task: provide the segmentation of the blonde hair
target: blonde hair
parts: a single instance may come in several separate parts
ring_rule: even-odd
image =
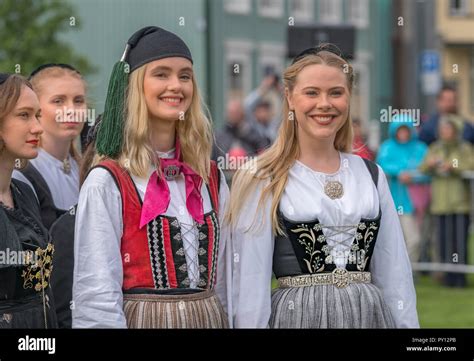
[[[261,181],[267,181],[258,202],[258,210],[268,198],[272,195],[271,212],[272,228],[274,233],[280,234],[284,233],[279,223],[278,216],[278,208],[284,190],[287,183],[289,170],[300,155],[300,150],[298,141],[297,120],[293,111],[293,120],[290,116],[290,110],[287,98],[285,97],[283,107],[283,117],[276,140],[272,146],[257,158],[253,166],[253,171],[249,171],[252,167],[243,167],[235,175],[232,182],[230,201],[230,206],[226,218],[231,225],[235,226],[248,194],[254,191]],[[298,74],[307,66],[317,64],[338,67],[346,76],[349,93],[351,93],[354,79],[352,66],[339,56],[329,51],[321,51],[316,54],[307,55],[288,67],[284,73],[283,80],[285,88],[291,93],[295,86]],[[353,136],[350,112],[347,119],[335,135],[334,148],[342,152],[351,152]]]
[[[79,72],[75,70],[68,68],[57,66],[52,66],[41,70],[31,77],[30,81],[36,94],[37,94],[39,98],[41,93],[44,88],[45,82],[43,81],[49,78],[59,78],[67,76],[70,76],[82,81],[85,90],[87,93],[87,85],[85,81]],[[69,154],[80,164],[81,160],[81,156],[79,151],[77,150],[74,139],[71,142]],[[39,144],[41,147],[41,138]]]
[[[122,150],[117,159],[122,167],[129,170],[133,175],[144,178],[148,177],[148,172],[154,157],[150,142],[150,135],[149,114],[144,95],[144,80],[147,63],[131,73],[129,78],[124,119],[125,119]],[[184,119],[177,121],[176,130],[180,143],[181,153],[184,161],[200,175],[207,184],[210,170],[210,160],[212,144],[212,128],[209,113],[207,108],[203,103],[193,74],[193,95],[190,108],[186,111]],[[94,161],[95,165],[106,157],[97,155]]]

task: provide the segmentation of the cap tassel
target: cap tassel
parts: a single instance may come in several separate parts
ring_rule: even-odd
[[[129,73],[129,65],[125,60],[131,45],[127,45],[121,60],[114,65],[109,82],[106,100],[103,114],[101,124],[98,130],[96,146],[97,152],[101,155],[111,158],[115,158],[121,153],[123,139],[124,119],[124,106]]]

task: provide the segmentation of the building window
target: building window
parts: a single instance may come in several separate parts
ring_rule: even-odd
[[[450,15],[455,16],[465,16],[469,15],[469,7],[468,0],[449,0],[449,7]]]
[[[251,0],[224,0],[224,7],[225,11],[229,13],[242,14],[246,14],[250,13],[251,9]]]
[[[369,14],[370,13],[368,0],[350,0],[347,5],[348,14],[349,22],[358,28],[365,28],[368,26]]]
[[[319,21],[324,24],[340,24],[342,21],[342,0],[319,0]]]
[[[240,90],[244,88],[242,72],[248,71],[245,67],[244,63],[241,61],[232,61],[227,64],[228,68],[229,80],[229,88],[236,91]]]
[[[286,46],[283,44],[274,43],[270,42],[266,42],[259,45],[259,69],[260,73],[259,75],[263,78],[269,70],[269,69],[273,69],[274,72],[281,77],[281,75],[283,72],[285,65]]]
[[[314,0],[290,0],[290,12],[289,16],[294,18],[296,23],[303,22],[310,22],[313,20],[314,6]]]
[[[258,11],[259,15],[266,17],[270,17],[277,18],[282,17],[284,12],[284,6],[283,0],[258,0]]]
[[[232,98],[239,98],[243,99],[251,90],[252,84],[252,53],[254,47],[252,43],[244,40],[228,40],[225,44],[225,77],[224,81],[225,97],[226,101]]]

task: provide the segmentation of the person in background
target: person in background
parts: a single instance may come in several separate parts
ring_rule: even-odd
[[[420,229],[415,216],[415,208],[411,199],[409,191],[409,184],[426,181],[420,174],[416,174],[419,166],[423,160],[428,148],[424,143],[418,140],[415,131],[412,118],[406,115],[398,115],[393,117],[389,127],[389,139],[383,142],[379,150],[377,157],[377,163],[380,165],[388,179],[390,189],[402,227],[411,263],[418,262],[420,254],[420,242],[421,238]]]
[[[374,160],[375,156],[371,149],[368,147],[364,133],[361,121],[357,118],[352,120],[353,127],[354,139],[352,149],[353,147],[353,153],[363,158],[370,160]]]
[[[263,136],[253,128],[246,117],[241,101],[237,99],[232,99],[227,103],[226,118],[226,124],[215,134],[215,141],[213,145],[212,159],[221,164],[222,159],[227,166],[221,168],[229,185],[232,178],[240,163],[258,154],[271,144],[267,138]]]
[[[438,239],[439,254],[441,262],[449,264],[467,264],[467,246],[469,222],[470,200],[470,192],[468,183],[462,176],[462,171],[474,170],[474,158],[473,149],[470,143],[461,139],[462,127],[448,115],[440,118],[439,127],[439,139],[431,144],[424,160],[420,167],[421,171],[432,177],[432,199],[430,209],[431,213],[434,217]],[[451,287],[466,287],[466,277],[464,273],[446,272],[443,281],[444,285]]]
[[[80,154],[75,145],[76,140],[80,134],[85,122],[86,106],[86,84],[80,73],[73,66],[66,64],[46,64],[39,67],[31,73],[30,80],[34,90],[38,95],[42,111],[41,123],[44,131],[41,137],[38,157],[32,160],[22,172],[26,179],[31,183],[40,203],[43,224],[49,229],[56,219],[77,203],[79,192],[79,178]]]
[[[449,115],[458,115],[458,96],[456,90],[449,86],[444,86],[437,96],[437,103],[436,101],[437,112],[430,117],[427,121],[422,123],[419,135],[419,139],[429,145],[436,141],[439,137],[438,133],[440,116]],[[471,143],[474,144],[474,127],[470,122],[459,117],[456,121],[459,125],[462,139]]]
[[[75,206],[58,218],[53,224],[50,229],[50,233],[55,250],[55,260],[54,267],[51,274],[51,283],[54,296],[59,329],[60,328],[72,328],[72,309],[74,305],[72,301],[73,276],[74,264],[74,234],[77,206]],[[89,131],[84,143],[84,151],[81,164],[80,173],[80,185],[82,185],[89,171],[95,155],[95,141],[101,118],[99,114],[94,125],[89,127]]]
[[[272,102],[272,94],[277,94],[277,101],[281,102],[282,95],[279,78],[271,68],[267,68],[265,72],[266,74],[259,87],[255,89],[245,98],[244,103],[245,113],[252,127],[259,135],[267,140],[270,145],[277,137],[278,128],[280,124],[280,114],[275,108]]]

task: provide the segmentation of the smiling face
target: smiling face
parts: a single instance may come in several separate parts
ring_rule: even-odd
[[[287,89],[286,94],[290,109],[294,111],[298,125],[298,135],[300,139],[305,139],[309,141],[329,140],[333,143],[337,132],[344,124],[348,120],[350,95],[346,77],[342,70],[337,67],[319,64],[313,64],[305,67],[297,74],[296,82],[292,90]]]
[[[193,96],[193,74],[192,63],[187,59],[180,57],[171,57],[169,58],[161,59],[151,62],[147,65],[144,77],[144,95],[149,114],[150,120],[169,121],[176,121],[188,110],[191,104]]]
[[[5,148],[2,153],[7,154],[13,159],[19,158],[26,159],[32,159],[38,156],[38,149],[39,137],[42,132],[42,128],[38,119],[40,115],[40,105],[37,97],[33,90],[26,86],[23,86],[18,100],[13,110],[7,114],[0,124],[0,136],[4,143]]]
[[[42,112],[41,123],[46,134],[55,139],[68,140],[72,140],[79,135],[84,125],[84,117],[87,107],[85,97],[85,86],[83,81],[77,77],[69,75],[64,75],[59,77],[46,76],[39,81],[37,88]]]

